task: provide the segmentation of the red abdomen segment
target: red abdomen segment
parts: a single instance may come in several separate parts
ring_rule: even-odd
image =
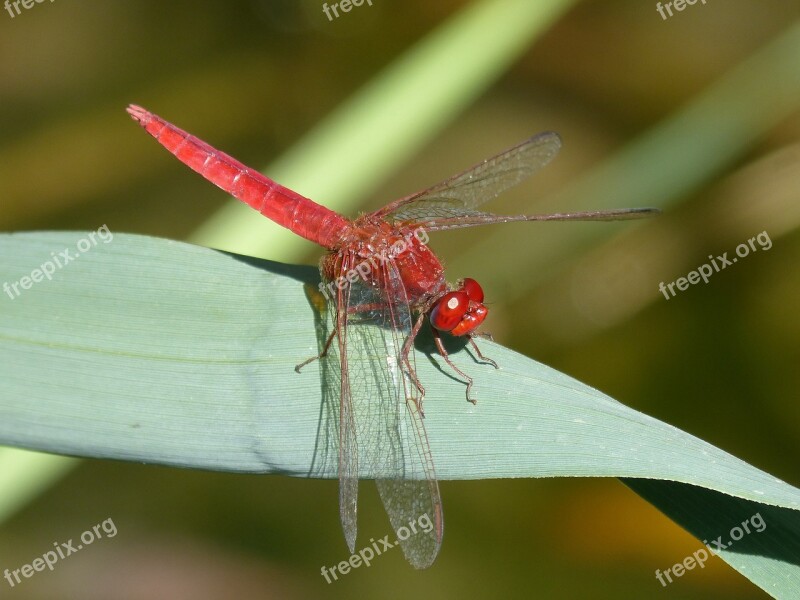
[[[329,249],[334,249],[353,226],[348,219],[279,184],[258,172],[247,167],[230,156],[218,150],[139,106],[130,105],[127,111],[145,130],[186,165],[223,190],[252,207],[278,224],[309,240]]]

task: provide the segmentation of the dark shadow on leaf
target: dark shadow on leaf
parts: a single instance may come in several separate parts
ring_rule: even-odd
[[[800,545],[800,522],[795,511],[735,497],[702,487],[668,480],[622,478],[622,482],[659,509],[699,540],[696,551],[708,550],[706,543],[716,550],[717,541],[726,544],[725,551],[738,554],[765,557],[800,566],[800,554],[796,550]],[[687,557],[675,556],[673,565],[681,562]],[[663,569],[672,565],[655,565]],[[708,560],[714,560],[709,552]]]
[[[453,380],[463,384],[467,383],[446,364],[435,345],[430,327],[426,324],[420,331],[414,343],[415,349],[424,354],[432,365],[440,372]],[[469,357],[472,361],[459,364],[465,373],[471,376],[470,364],[480,365],[487,364],[476,356],[473,349],[469,347],[469,338],[452,336],[445,333],[441,338],[446,351],[453,358]],[[480,346],[482,339],[476,339],[476,343]]]
[[[310,265],[292,265],[255,257],[237,254],[225,251],[211,249],[215,252],[232,258],[246,264],[271,273],[295,279],[299,282],[317,287],[320,281],[320,277],[318,268]]]
[[[320,373],[321,399],[319,410],[318,426],[311,464],[307,477],[314,478],[323,477],[327,474],[338,471],[339,415],[338,397],[339,391],[336,384],[340,376],[338,363],[329,356],[318,358]],[[315,271],[315,281],[304,283],[304,291],[313,315],[315,330],[318,344],[317,353],[321,354],[330,335],[332,325],[326,299],[318,290],[319,273]],[[304,357],[297,362],[302,361],[313,357]]]
[[[324,478],[337,471],[338,427],[338,404],[336,400],[339,391],[333,389],[329,383],[338,377],[338,365],[334,365],[332,361],[324,358],[319,361],[322,400],[320,404],[317,434],[311,464],[307,476],[313,478]],[[329,319],[324,297],[318,290],[320,275],[317,267],[305,265],[294,265],[218,250],[214,251],[256,268],[277,275],[287,277],[302,284],[311,312],[318,344],[317,353],[321,353],[330,331]],[[296,356],[296,363],[300,364],[313,356]],[[310,364],[305,367],[310,370],[314,366]],[[276,467],[272,466],[273,471],[280,472]],[[303,374],[295,374],[298,378]]]

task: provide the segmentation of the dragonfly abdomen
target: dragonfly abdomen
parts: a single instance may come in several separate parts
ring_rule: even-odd
[[[315,243],[330,249],[338,245],[346,231],[352,229],[352,223],[341,215],[281,185],[257,171],[250,169],[232,157],[216,149],[194,136],[140,107],[132,105],[128,109],[129,114],[152,136],[183,163],[226,192],[247,204],[280,225]]]

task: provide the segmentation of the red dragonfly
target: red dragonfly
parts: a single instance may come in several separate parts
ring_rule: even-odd
[[[475,208],[535,173],[555,156],[562,144],[557,133],[544,132],[428,189],[397,200],[376,211],[350,220],[279,184],[139,106],[130,105],[127,111],[141,126],[176,157],[211,182],[284,227],[328,250],[320,262],[321,289],[327,300],[332,329],[320,355],[300,364],[296,369],[327,354],[338,382],[338,458],[340,518],[350,552],[355,552],[357,501],[359,475],[375,479],[384,505],[408,562],[418,569],[430,566],[438,553],[443,533],[443,516],[433,460],[423,420],[424,389],[416,374],[413,344],[427,317],[439,354],[466,383],[467,399],[474,403],[471,379],[450,360],[442,342],[441,332],[468,337],[478,358],[496,367],[495,362],[484,357],[473,340],[488,311],[480,285],[474,279],[462,279],[454,287],[445,280],[441,262],[427,246],[428,232],[481,225],[521,221],[602,221],[645,218],[660,212],[656,209],[641,208],[535,215],[502,216],[479,211]]]

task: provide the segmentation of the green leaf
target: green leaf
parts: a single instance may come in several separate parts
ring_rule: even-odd
[[[307,293],[319,283],[315,268],[294,267],[155,238],[117,234],[108,242],[88,247],[89,233],[47,233],[0,235],[0,281],[10,285],[0,296],[0,443],[58,453],[230,471],[335,477],[335,443],[327,438],[319,361],[296,373],[293,365],[316,353],[320,342],[319,317]],[[483,351],[502,366],[499,370],[475,362],[465,350],[454,352],[453,360],[475,378],[476,407],[466,402],[463,383],[454,378],[429,345],[416,348],[418,375],[427,389],[425,422],[439,479],[566,476],[623,477],[630,486],[701,539],[716,539],[759,512],[767,525],[763,533],[751,533],[720,555],[747,577],[777,597],[796,596],[800,588],[800,491],[691,435],[634,410],[569,377],[496,344],[484,342]],[[27,290],[14,284],[67,249],[76,258]]]

